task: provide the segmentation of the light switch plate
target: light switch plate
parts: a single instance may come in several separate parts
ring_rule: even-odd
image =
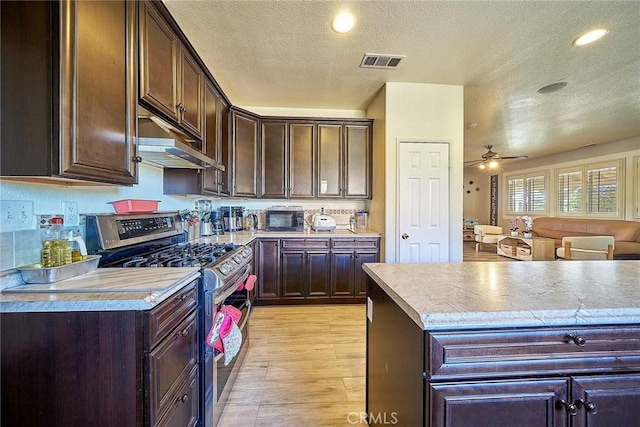
[[[0,203],[0,231],[6,231],[25,230],[34,229],[35,223],[33,209],[34,211],[33,201],[12,201],[2,200]]]

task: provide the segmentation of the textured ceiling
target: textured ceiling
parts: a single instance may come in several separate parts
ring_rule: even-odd
[[[478,126],[465,128],[465,160],[474,160],[486,151],[483,146],[490,143],[501,156],[526,155],[536,157],[565,151],[592,143],[604,143],[640,135],[640,1],[544,1],[540,2],[434,1],[197,1],[165,0],[166,5],[234,105],[334,109],[365,109],[378,90],[388,81],[463,85],[465,93],[465,123],[476,122]],[[396,70],[363,69],[358,67],[365,53],[399,54],[407,56]],[[353,32],[341,35],[330,31],[330,22],[335,13],[346,9],[356,16],[357,22]],[[580,33],[599,26],[606,26],[611,33],[593,44],[578,48],[570,44]],[[570,85],[561,91],[545,95],[536,94],[539,87],[565,80]]]

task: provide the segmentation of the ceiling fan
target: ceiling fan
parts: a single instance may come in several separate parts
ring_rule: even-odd
[[[479,165],[479,169],[493,169],[497,168],[501,160],[520,159],[527,159],[529,156],[506,156],[502,157],[497,153],[492,150],[493,145],[485,145],[485,147],[488,151],[481,156],[481,159],[464,162],[465,167],[470,166]]]

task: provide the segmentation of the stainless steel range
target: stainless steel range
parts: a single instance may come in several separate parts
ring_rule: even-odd
[[[252,308],[247,290],[238,290],[251,274],[253,253],[249,246],[215,243],[186,243],[186,235],[181,226],[180,216],[176,213],[155,213],[130,215],[87,215],[86,243],[89,253],[102,255],[99,267],[156,268],[183,267],[201,267],[202,275],[199,288],[200,361],[201,383],[201,426],[212,427],[216,425],[245,354],[249,337],[248,319]],[[243,336],[243,344],[237,356],[226,367],[222,362],[223,354],[205,344],[205,338],[213,324],[214,315],[224,305],[234,306],[243,313],[238,324]]]

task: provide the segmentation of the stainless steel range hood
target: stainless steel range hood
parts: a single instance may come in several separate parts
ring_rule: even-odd
[[[160,119],[153,117],[138,117],[138,136],[137,140],[138,152],[143,162],[158,166],[165,168],[183,168],[196,169],[215,168],[224,171],[225,169],[224,165],[217,163],[185,142],[179,134],[171,129],[171,127]]]

